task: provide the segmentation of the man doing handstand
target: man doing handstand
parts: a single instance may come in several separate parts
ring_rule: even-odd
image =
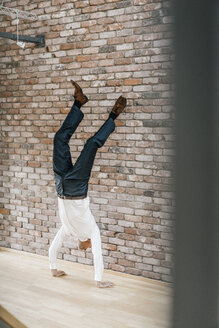
[[[71,137],[82,120],[84,115],[80,108],[89,100],[83,92],[79,85],[75,82],[71,81],[75,89],[74,99],[74,103],[64,122],[61,127],[56,133],[54,137],[53,160],[53,166],[58,202],[59,213],[62,225],[55,237],[49,249],[49,262],[52,275],[56,277],[65,275],[65,271],[57,270],[56,264],[57,250],[61,247],[63,240],[66,235],[71,235],[79,239],[79,249],[85,250],[90,247],[92,251],[94,263],[96,287],[112,287],[113,283],[106,281],[102,281],[103,269],[104,269],[102,256],[100,232],[89,206],[88,187],[91,171],[98,148],[102,147],[109,136],[115,130],[115,125],[114,121],[126,106],[126,98],[120,96],[117,100],[108,118],[98,131],[92,137],[88,139],[77,160],[74,165],[72,164],[69,143]]]

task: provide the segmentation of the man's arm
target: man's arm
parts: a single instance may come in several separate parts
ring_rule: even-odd
[[[104,268],[103,261],[101,246],[101,243],[100,232],[98,227],[95,223],[95,225],[92,236],[91,237],[92,252],[94,261],[94,265],[95,275],[96,286],[100,288],[112,287],[113,285],[113,283],[108,281],[102,281],[103,272]]]

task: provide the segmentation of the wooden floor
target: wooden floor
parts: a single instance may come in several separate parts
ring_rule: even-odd
[[[5,248],[0,248],[0,297],[1,311],[3,318],[7,316],[7,311],[24,325],[19,327],[38,328],[125,328],[162,328],[170,327],[169,323],[171,300],[171,288],[169,284],[153,280],[120,273],[112,271],[105,270],[104,279],[114,281],[115,287],[108,289],[102,289],[96,288],[93,279],[93,267],[61,260],[57,260],[58,269],[66,270],[67,276],[55,278],[51,276],[47,257]]]

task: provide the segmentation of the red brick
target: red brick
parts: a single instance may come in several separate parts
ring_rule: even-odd
[[[75,43],[69,43],[67,44],[61,44],[60,49],[61,50],[66,50],[75,49]]]
[[[90,56],[86,55],[80,55],[76,56],[76,61],[80,61],[78,62],[83,61],[88,61],[90,58]]]
[[[84,0],[82,1],[77,1],[75,4],[75,8],[81,8],[85,7],[89,5],[89,1],[88,0]]]
[[[116,271],[124,272],[125,270],[124,266],[122,266],[115,264],[109,264],[109,268]]]
[[[134,267],[135,263],[134,262],[123,259],[119,259],[118,262],[119,265],[127,267]]]
[[[142,80],[140,79],[127,79],[125,80],[124,81],[124,85],[138,85],[142,84]]]
[[[47,39],[54,39],[59,37],[59,33],[57,32],[49,32],[51,33],[47,33],[46,36]]]
[[[110,244],[106,244],[102,247],[105,249],[112,251],[116,251],[117,249],[117,245]]]
[[[28,162],[28,166],[31,167],[40,167],[41,164],[37,162]]]
[[[60,63],[70,63],[74,60],[70,57],[63,57],[65,58],[60,58]]]
[[[133,228],[125,228],[125,233],[129,234],[133,234],[136,235],[137,234],[137,230]]]
[[[1,208],[0,209],[0,213],[2,213],[4,215],[9,215],[10,214],[10,210],[9,209]]]

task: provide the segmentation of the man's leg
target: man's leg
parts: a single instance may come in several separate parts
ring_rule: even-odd
[[[50,268],[53,276],[58,276],[65,275],[65,272],[63,271],[58,271],[56,265],[56,259],[58,250],[61,246],[65,235],[64,227],[62,226],[58,231],[55,237],[50,246],[49,251],[49,258]]]
[[[88,139],[83,149],[74,166],[73,171],[73,172],[77,172],[77,177],[80,179],[89,179],[90,175],[91,175],[91,171],[98,148],[102,147],[111,133],[113,132],[115,128],[115,124],[112,118],[109,118],[98,131],[95,135]]]
[[[114,121],[124,109],[126,105],[126,98],[120,96],[117,100],[107,120],[95,134],[95,135],[88,139],[82,151],[73,168],[73,172],[77,172],[77,177],[80,179],[89,179],[96,154],[98,148],[102,147],[111,133],[115,130],[115,125]]]
[[[71,137],[77,128],[84,116],[84,115],[80,109],[80,107],[88,101],[88,98],[83,94],[82,90],[76,82],[71,81],[75,89],[75,96],[74,94],[75,101],[72,107],[60,129],[56,133],[54,137],[53,160],[53,168],[54,172],[59,173],[57,174],[64,175],[72,166],[72,161],[70,152],[69,141]]]
[[[83,118],[84,115],[81,110],[77,107],[73,105],[64,122],[61,127],[56,133],[54,138],[53,159],[53,170],[57,173],[61,175],[65,174],[72,166],[72,162],[69,144],[69,141],[71,137],[80,123]]]

